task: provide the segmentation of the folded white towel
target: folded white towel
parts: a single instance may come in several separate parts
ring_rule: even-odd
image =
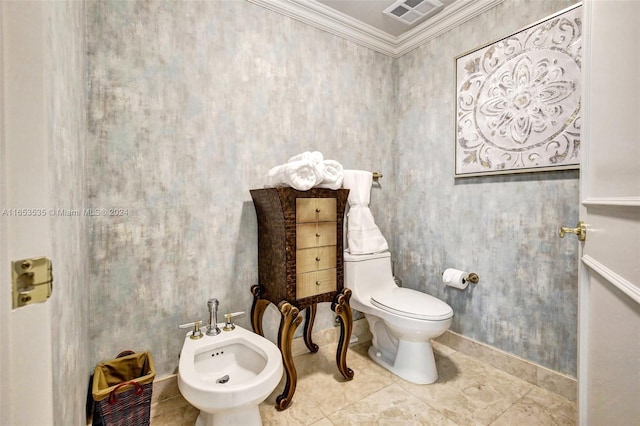
[[[307,151],[289,158],[287,163],[272,168],[267,174],[265,187],[277,187],[288,186],[303,191],[316,187],[325,188],[336,190],[342,187],[344,172],[342,165],[338,162],[334,160],[324,160],[323,154],[318,151]]]
[[[320,163],[322,170],[323,181],[317,186],[321,188],[326,188],[336,190],[342,187],[343,180],[344,174],[343,166],[338,162],[334,160],[324,160]]]
[[[322,162],[324,158],[322,153],[315,151],[311,152],[307,151],[289,158],[288,162],[293,162],[303,160],[305,160],[311,163],[317,163]]]
[[[289,186],[301,191],[305,191],[310,189],[319,184],[323,178],[322,170],[318,163],[314,163],[304,160],[299,160],[286,163],[272,168],[267,175],[265,187],[274,187]]]

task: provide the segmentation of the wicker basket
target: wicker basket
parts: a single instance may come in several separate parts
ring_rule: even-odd
[[[130,351],[119,353],[116,359],[104,362],[95,366],[92,388],[92,394],[94,402],[93,418],[92,425],[117,426],[142,426],[150,424],[150,411],[153,381],[155,374],[155,366],[150,352],[134,353]]]

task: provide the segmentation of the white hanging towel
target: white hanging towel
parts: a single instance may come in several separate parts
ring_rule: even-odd
[[[369,207],[371,186],[372,186],[372,173],[367,171],[353,170],[344,170],[343,187],[350,190],[348,197],[348,201],[350,209],[347,215],[347,237],[349,252],[352,254],[367,254],[380,252],[388,249],[388,244],[375,222]]]

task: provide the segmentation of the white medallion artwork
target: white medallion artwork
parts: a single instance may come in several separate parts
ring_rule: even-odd
[[[456,166],[455,177],[548,170],[578,168],[580,159],[580,110],[582,37],[581,26],[582,7],[573,7],[508,37],[456,58]]]

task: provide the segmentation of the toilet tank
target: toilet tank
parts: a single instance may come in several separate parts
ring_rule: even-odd
[[[361,255],[353,255],[345,251],[344,254],[344,276],[345,274],[344,286],[352,290],[354,298],[364,303],[369,303],[371,292],[379,290],[385,287],[392,288],[397,287],[393,279],[390,252],[386,251],[381,253]]]

